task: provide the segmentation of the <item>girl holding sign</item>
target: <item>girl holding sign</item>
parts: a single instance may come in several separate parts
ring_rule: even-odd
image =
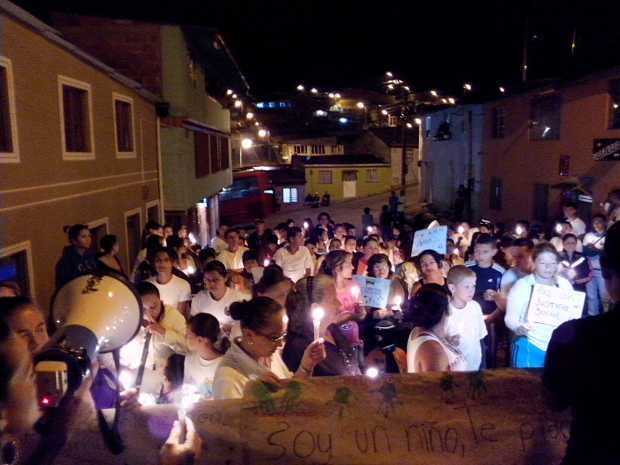
[[[539,368],[544,366],[546,351],[555,326],[546,325],[528,322],[528,309],[534,285],[539,284],[558,287],[562,289],[572,290],[572,286],[569,281],[559,275],[560,261],[557,251],[554,246],[548,243],[541,243],[535,247],[533,252],[534,272],[518,280],[508,294],[507,309],[505,319],[506,326],[515,334],[512,353],[512,366],[516,368]]]

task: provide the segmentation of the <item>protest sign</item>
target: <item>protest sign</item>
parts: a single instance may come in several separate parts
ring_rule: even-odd
[[[419,230],[415,232],[412,249],[412,256],[417,256],[422,252],[426,250],[433,250],[440,254],[445,255],[447,252],[447,236],[448,230],[447,226],[439,226],[428,229]]]
[[[557,465],[562,458],[569,434],[570,415],[553,413],[545,406],[539,374],[521,370],[498,370],[486,372],[381,376],[375,379],[364,377],[330,377],[291,380],[276,393],[257,384],[251,387],[244,400],[201,402],[188,412],[204,441],[204,451],[196,465],[309,465],[318,464],[345,465],[444,465]],[[155,454],[166,435],[164,424],[172,422],[177,413],[169,409],[155,419],[153,415],[136,415],[126,420],[123,430],[130,432],[125,441],[129,446],[145,450],[141,462],[139,453],[127,458],[128,465],[154,463],[144,459]]]
[[[388,300],[390,291],[391,281],[387,279],[369,277],[357,275],[354,275],[353,278],[360,288],[360,294],[363,300],[362,303],[366,306],[376,308],[387,308]]]
[[[585,293],[568,289],[563,289],[553,286],[535,284],[528,308],[528,322],[556,327],[568,320],[581,318],[585,299]]]

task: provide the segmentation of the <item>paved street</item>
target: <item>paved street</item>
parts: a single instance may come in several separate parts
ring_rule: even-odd
[[[292,217],[299,226],[303,223],[304,218],[309,217],[315,222],[318,214],[323,211],[327,211],[336,222],[348,222],[355,225],[360,229],[360,221],[363,210],[366,206],[370,208],[376,222],[378,222],[382,205],[388,204],[389,192],[362,198],[358,198],[337,202],[332,202],[329,207],[309,208],[310,207],[291,210],[282,210],[277,213],[266,218],[267,224],[271,227]],[[409,212],[413,210],[419,205],[418,201],[419,185],[412,185],[407,188],[406,193],[405,211]]]

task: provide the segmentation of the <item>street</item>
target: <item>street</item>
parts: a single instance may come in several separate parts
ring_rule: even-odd
[[[324,211],[328,212],[332,218],[336,223],[347,222],[355,225],[359,229],[361,226],[361,216],[365,207],[369,207],[376,223],[378,222],[382,206],[387,205],[390,192],[384,193],[362,198],[358,198],[337,202],[332,202],[329,207],[321,207],[317,208],[305,207],[294,209],[281,210],[275,214],[264,219],[270,228],[289,219],[293,219],[297,225],[303,224],[303,220],[309,217],[316,223],[318,214]],[[405,211],[410,212],[415,209],[418,204],[419,184],[407,186],[406,192]]]

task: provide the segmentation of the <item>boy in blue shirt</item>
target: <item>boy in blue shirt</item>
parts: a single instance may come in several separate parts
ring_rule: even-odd
[[[502,317],[502,311],[495,302],[501,285],[501,280],[505,270],[494,262],[493,258],[497,253],[497,240],[489,234],[481,234],[475,239],[474,248],[474,262],[466,264],[476,275],[476,289],[474,299],[480,304],[487,326],[488,335],[485,341],[486,349],[485,359],[486,363],[484,368],[496,368],[496,358],[498,335],[501,331]]]

